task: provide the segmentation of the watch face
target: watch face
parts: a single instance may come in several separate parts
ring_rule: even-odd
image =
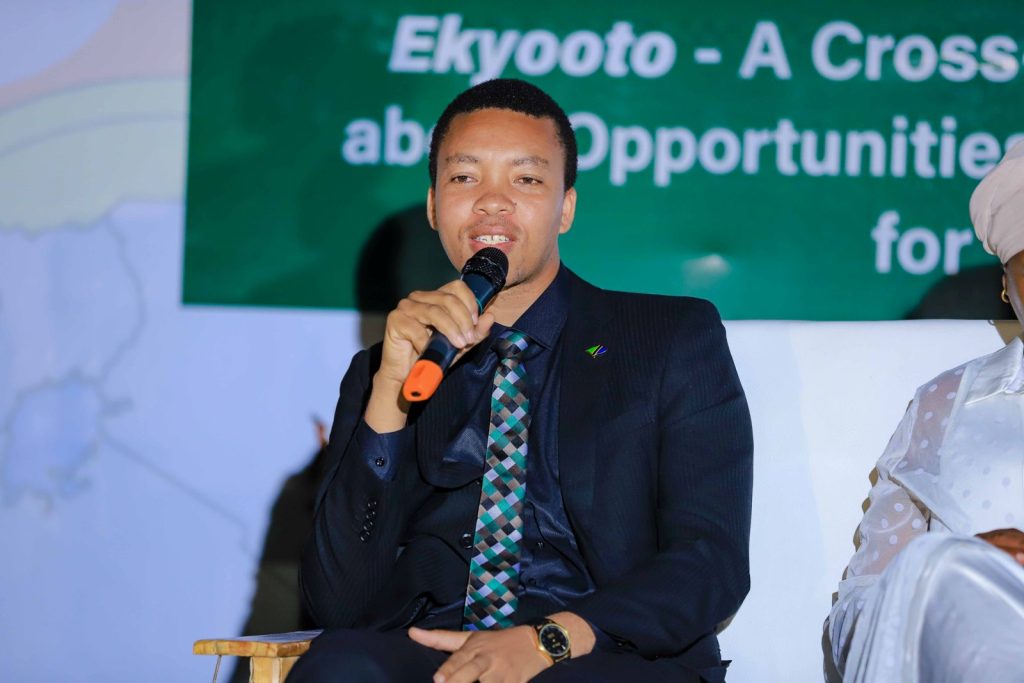
[[[540,643],[546,652],[547,652],[553,657],[560,657],[566,655],[569,651],[570,646],[569,641],[562,629],[553,624],[545,624],[539,631],[538,635]]]

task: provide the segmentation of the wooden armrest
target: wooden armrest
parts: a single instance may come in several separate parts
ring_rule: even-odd
[[[193,655],[218,655],[217,666],[213,675],[216,681],[220,663],[220,656],[250,657],[250,680],[254,683],[281,683],[300,656],[306,653],[309,648],[311,640],[319,635],[320,630],[228,638],[197,640],[193,646]]]
[[[245,657],[299,657],[308,650],[311,640],[320,634],[321,630],[314,630],[240,637],[196,640],[193,647],[193,655],[225,655]]]

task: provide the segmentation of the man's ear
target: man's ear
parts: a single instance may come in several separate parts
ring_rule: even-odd
[[[426,206],[427,220],[432,230],[437,231],[435,208],[435,198],[433,185],[431,185],[428,189],[427,201]]]
[[[575,213],[577,194],[575,188],[570,188],[565,194],[563,201],[562,214],[559,229],[559,234],[563,234],[569,231],[573,222]]]

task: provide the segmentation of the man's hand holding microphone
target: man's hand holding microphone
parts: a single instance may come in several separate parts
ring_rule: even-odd
[[[437,290],[412,292],[387,316],[380,367],[373,377],[371,395],[364,414],[364,421],[377,433],[393,432],[405,428],[410,402],[429,399],[450,365],[487,337],[494,322],[494,315],[483,310],[504,285],[508,267],[507,257],[500,249],[486,247],[469,259],[463,268],[461,279],[449,283]]]

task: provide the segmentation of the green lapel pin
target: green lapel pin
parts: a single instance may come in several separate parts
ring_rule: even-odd
[[[597,358],[601,356],[606,353],[607,349],[605,346],[599,344],[586,349],[585,352],[593,358]]]

